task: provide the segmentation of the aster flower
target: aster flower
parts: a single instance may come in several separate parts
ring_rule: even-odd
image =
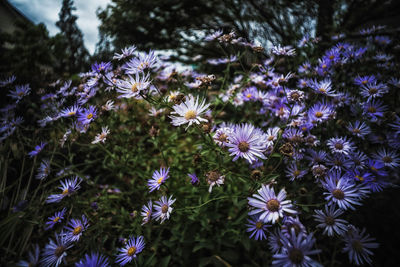
[[[157,62],[157,57],[154,53],[154,51],[150,51],[147,55],[147,53],[143,53],[139,54],[137,58],[133,58],[126,63],[122,68],[125,69],[126,74],[135,74],[140,72],[144,72],[145,70],[150,69],[156,66]]]
[[[263,153],[266,149],[266,144],[267,138],[265,134],[259,129],[250,124],[246,123],[247,124],[238,125],[234,130],[229,139],[230,142],[226,144],[229,148],[230,155],[234,157],[233,161],[235,161],[239,158],[245,158],[250,164],[256,161],[257,157],[262,159],[266,159]]]
[[[72,247],[73,245],[70,240],[68,240],[63,232],[59,233],[61,234],[55,234],[55,241],[53,241],[50,237],[48,245],[47,243],[41,255],[40,265],[43,266],[48,267],[53,266],[58,267],[63,261],[65,265],[65,258],[67,255],[66,251]]]
[[[200,116],[208,111],[209,104],[205,104],[205,99],[200,103],[199,98],[195,98],[191,95],[189,95],[186,100],[178,105],[173,106],[174,111],[170,113],[175,115],[169,116],[172,120],[172,124],[175,126],[179,126],[184,124],[188,124],[185,130],[194,123],[199,124],[202,122],[206,122],[208,121]]]
[[[93,72],[98,73],[104,73],[108,71],[112,66],[111,62],[101,62],[99,63],[95,62],[91,67]]]
[[[151,179],[149,179],[148,184],[148,186],[150,190],[150,192],[153,192],[155,190],[159,190],[159,189],[164,182],[169,178],[169,167],[168,169],[162,168],[160,168],[159,172],[158,170],[154,171],[154,172]]]
[[[354,124],[350,122],[347,128],[352,134],[358,137],[363,138],[367,135],[371,133],[371,129],[370,128],[365,122],[361,122],[357,120],[357,121],[354,122]]]
[[[141,92],[149,87],[151,82],[150,80],[150,76],[148,73],[146,74],[140,72],[136,72],[134,77],[130,75],[128,75],[129,80],[119,80],[117,84],[116,91],[121,94],[118,98],[128,98],[137,97]]]
[[[354,84],[361,86],[369,84],[374,83],[377,81],[374,75],[370,75],[372,76],[357,76],[354,80]]]
[[[367,83],[366,85],[362,85],[361,88],[360,95],[368,99],[368,101],[369,101],[376,98],[381,97],[389,91],[389,89],[386,85],[382,83],[378,83],[374,82],[375,83]]]
[[[282,234],[280,229],[278,228],[277,230],[276,227],[274,232],[270,232],[270,234],[268,238],[268,244],[270,248],[271,252],[275,254],[280,252],[283,246],[282,242],[281,241],[281,236]]]
[[[282,47],[279,43],[278,46],[274,46],[271,50],[272,53],[276,55],[287,56],[294,56],[296,54],[296,50],[290,46],[288,46]]]
[[[191,184],[194,186],[198,186],[200,182],[198,178],[195,173],[191,174],[188,174],[188,175],[191,179]]]
[[[214,142],[218,145],[222,147],[225,147],[229,142],[229,138],[231,135],[233,131],[233,129],[229,127],[219,127],[221,128],[217,129],[213,137]]]
[[[100,142],[104,143],[105,142],[107,137],[110,132],[110,129],[109,131],[108,126],[104,126],[106,127],[102,127],[102,131],[101,133],[96,135],[95,139],[90,143],[95,144]]]
[[[128,241],[126,242],[125,247],[118,249],[119,253],[117,256],[116,263],[117,263],[121,266],[123,266],[132,261],[132,259],[136,258],[139,253],[144,249],[145,245],[144,238],[143,236],[138,236],[136,239],[134,236],[130,236]]]
[[[69,221],[67,226],[65,227],[66,233],[65,233],[68,239],[73,242],[79,241],[80,237],[81,237],[83,232],[86,230],[89,225],[87,219],[85,215],[82,215],[82,219],[72,219]]]
[[[316,226],[324,229],[323,234],[327,234],[329,236],[333,236],[334,234],[343,235],[346,231],[348,222],[342,219],[337,219],[345,212],[341,209],[337,209],[336,210],[334,206],[331,206],[325,205],[325,210],[315,210],[316,215],[313,215],[315,219],[315,220],[320,223]]]
[[[310,84],[310,86],[316,93],[328,96],[335,96],[335,92],[332,88],[331,81],[330,79],[324,79],[326,80],[319,81],[313,80]]]
[[[336,153],[331,156],[329,156],[326,162],[328,166],[331,166],[331,170],[340,170],[340,171],[349,169],[351,166],[351,162],[349,161],[349,157],[343,154]]]
[[[361,205],[360,201],[363,196],[360,193],[358,189],[352,181],[342,177],[340,172],[330,172],[327,177],[322,183],[323,187],[329,192],[324,192],[325,198],[328,202],[328,205],[338,205],[338,207],[344,210],[350,209],[355,210],[354,205]]]
[[[383,113],[386,111],[387,107],[388,106],[383,105],[383,102],[379,100],[375,100],[369,101],[363,104],[363,114],[369,116],[372,122],[374,122],[378,120],[378,118],[379,118],[383,117]]]
[[[31,158],[39,154],[47,144],[47,142],[42,142],[38,145],[34,147],[36,148],[32,151],[27,154],[31,157]]]
[[[392,150],[389,150],[385,148],[380,148],[377,152],[372,155],[373,158],[380,162],[384,164],[385,167],[394,168],[396,168],[400,166],[400,159],[399,154]]]
[[[72,179],[67,179],[64,181],[60,181],[61,185],[59,189],[63,190],[61,194],[55,194],[51,195],[47,198],[46,203],[56,203],[61,201],[64,197],[69,196],[76,192],[76,191],[80,189],[80,184],[82,180],[80,177],[76,176]]]
[[[221,36],[223,32],[221,31],[223,30],[216,30],[216,31],[211,34],[210,34],[205,37],[205,41],[211,41],[215,40]]]
[[[101,108],[101,109],[106,111],[110,111],[115,109],[114,102],[113,100],[108,100]]]
[[[132,45],[133,46],[126,47],[121,50],[122,53],[121,54],[115,53],[113,57],[113,59],[121,60],[130,56],[135,52],[136,48],[136,46]]]
[[[320,250],[314,249],[313,248],[315,241],[312,234],[298,234],[297,236],[293,228],[289,237],[284,236],[286,235],[281,235],[281,243],[283,244],[282,248],[280,252],[273,255],[273,259],[272,266],[282,266],[311,267],[321,267],[323,266],[308,256],[313,255],[320,253]]]
[[[249,239],[254,237],[255,240],[261,240],[266,239],[266,235],[265,233],[270,225],[265,224],[265,223],[257,218],[258,217],[253,216],[252,218],[248,219],[248,224],[246,224],[247,228],[246,232],[251,232]]]
[[[286,96],[289,102],[302,102],[304,99],[304,92],[303,92],[299,90],[288,90],[286,94]]]
[[[167,218],[168,220],[173,209],[171,206],[176,200],[177,199],[172,199],[172,196],[170,196],[168,200],[166,196],[162,196],[159,201],[156,201],[154,207],[155,211],[152,215],[152,218],[158,221],[159,219],[162,224]]]
[[[357,169],[361,169],[365,167],[368,160],[368,158],[364,153],[360,151],[355,151],[357,152],[350,153],[349,156],[350,159],[353,167]]]
[[[50,173],[51,170],[50,165],[50,161],[47,159],[43,159],[38,169],[38,173],[35,178],[41,180],[45,179]]]
[[[146,224],[147,223],[151,220],[152,213],[152,209],[153,205],[151,200],[149,200],[147,206],[145,205],[143,205],[141,213],[142,219],[142,225]]]
[[[209,193],[213,192],[212,191],[213,186],[218,185],[216,186],[221,186],[219,185],[224,184],[225,176],[220,174],[218,171],[214,170],[209,172],[204,176],[206,176],[206,180],[209,185]]]
[[[301,223],[297,215],[296,217],[286,216],[283,220],[281,228],[281,234],[284,235],[289,238],[291,234],[291,233],[293,229],[296,235],[305,234],[306,236],[307,232],[305,226]]]
[[[296,162],[292,162],[287,168],[285,172],[286,172],[286,176],[291,180],[289,181],[293,181],[296,179],[301,179],[306,173],[307,175],[307,170],[302,170],[298,169]]]
[[[316,151],[312,149],[308,149],[307,152],[308,156],[307,154],[306,159],[310,161],[309,165],[312,166],[318,164],[324,163],[326,161],[327,157],[327,152],[323,151],[324,150]]]
[[[374,175],[379,176],[386,176],[389,174],[384,170],[385,164],[384,162],[375,160],[369,159],[367,165],[369,169]]]
[[[108,267],[110,266],[108,258],[103,255],[96,252],[95,254],[94,252],[89,255],[90,254],[85,254],[84,258],[75,264],[75,267]]]
[[[0,80],[0,87],[4,87],[8,85],[13,83],[16,79],[16,76],[13,75],[3,80]]]
[[[40,249],[38,244],[35,244],[33,247],[33,251],[30,251],[28,254],[28,261],[20,260],[17,264],[18,267],[33,267],[38,266],[39,262]]]
[[[64,109],[60,112],[60,116],[63,117],[69,117],[74,116],[80,112],[81,111],[81,107],[77,104],[74,105],[69,107],[68,107]]]
[[[280,129],[279,127],[275,127],[273,128],[269,128],[266,133],[266,137],[268,144],[268,146],[273,146],[273,143],[278,137]]]
[[[348,155],[353,149],[352,142],[347,140],[347,137],[337,137],[335,138],[330,138],[327,142],[327,144],[333,153],[338,153]]]
[[[16,100],[16,104],[17,103],[25,96],[29,95],[31,88],[30,90],[29,84],[25,84],[27,85],[19,85],[15,87],[15,91],[12,91],[7,95]]]
[[[263,185],[258,191],[258,194],[253,194],[253,197],[248,197],[249,205],[254,208],[254,209],[249,212],[249,215],[253,215],[261,213],[259,220],[266,222],[264,223],[270,222],[275,223],[279,218],[284,216],[284,213],[296,214],[297,212],[294,210],[290,200],[286,200],[286,191],[282,188],[277,197],[273,188],[269,186]]]
[[[57,212],[52,216],[48,217],[49,222],[48,220],[46,223],[45,231],[53,228],[56,224],[61,223],[64,218],[65,212],[66,212],[66,208],[63,208],[63,210]]]
[[[257,88],[253,86],[252,87],[246,88],[242,93],[242,98],[244,102],[248,101],[255,100],[255,96],[257,95]]]
[[[375,239],[370,237],[370,235],[365,233],[366,232],[365,228],[361,231],[357,228],[351,225],[350,224],[346,233],[343,238],[345,245],[342,252],[347,252],[349,256],[349,261],[357,265],[361,265],[365,263],[371,265],[372,261],[370,257],[373,253],[370,249],[378,248],[380,244],[373,242]]]
[[[325,103],[321,102],[316,104],[309,109],[308,114],[309,119],[311,122],[320,123],[329,119],[334,113],[334,109],[332,105]]]
[[[78,122],[83,125],[87,125],[91,123],[97,116],[97,110],[95,106],[90,105],[89,108],[85,108],[81,110],[80,111],[78,114]]]
[[[360,182],[364,182],[368,181],[373,178],[372,174],[368,172],[359,170],[358,169],[355,169],[351,170],[346,173],[346,177],[347,177],[352,180]]]

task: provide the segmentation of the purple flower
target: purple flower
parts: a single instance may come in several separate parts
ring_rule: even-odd
[[[145,205],[143,205],[141,213],[142,219],[142,225],[146,224],[147,223],[151,220],[152,213],[152,209],[153,205],[151,200],[149,200],[147,206]]]
[[[243,101],[248,101],[255,100],[255,98],[257,94],[257,88],[253,86],[252,87],[246,88],[242,93],[242,97]]]
[[[61,201],[64,197],[69,196],[76,192],[76,191],[80,189],[80,184],[82,180],[80,177],[76,176],[72,179],[66,179],[64,182],[60,180],[61,186],[58,188],[62,190],[62,193],[58,194],[54,194],[49,196],[46,201],[46,203],[56,203]]]
[[[361,265],[365,263],[371,265],[372,261],[370,257],[374,253],[370,249],[376,248],[380,247],[378,243],[372,242],[376,240],[370,237],[370,235],[365,233],[365,228],[361,231],[357,228],[351,225],[350,224],[346,233],[343,238],[345,245],[342,252],[348,252],[350,262],[354,263],[357,265]]]
[[[30,260],[26,261],[22,260],[17,263],[17,266],[22,267],[27,267],[38,266],[39,262],[40,250],[38,243],[33,246],[33,251],[30,251],[28,254],[28,259]]]
[[[50,161],[48,159],[44,159],[40,164],[39,168],[38,169],[38,174],[34,177],[37,179],[42,180],[46,178],[50,173],[51,170],[50,165]]]
[[[95,62],[92,66],[92,71],[98,73],[104,73],[106,72],[112,67],[111,62],[103,62],[99,63]]]
[[[49,222],[48,220],[46,223],[47,227],[46,225],[45,230],[48,230],[53,228],[56,224],[61,223],[64,218],[65,212],[66,212],[66,208],[63,208],[63,210],[57,212],[52,216],[48,217]]]
[[[113,57],[113,59],[121,60],[130,56],[135,52],[136,48],[137,47],[133,45],[128,47],[127,47],[121,50],[122,53],[121,54],[115,53]]]
[[[66,237],[65,233],[61,232],[60,234],[55,233],[55,241],[52,240],[54,239],[49,239],[49,243],[47,244],[46,245],[42,253],[40,263],[41,266],[59,266],[63,261],[65,265],[65,258],[67,255],[66,251],[73,246],[73,245],[70,240]]]
[[[39,145],[35,146],[35,149],[27,154],[31,157],[33,157],[40,153],[42,150],[47,144],[47,142],[41,142]]]
[[[64,117],[68,117],[75,116],[77,113],[78,115],[81,110],[81,107],[77,104],[74,105],[66,108],[61,111],[60,116]]]
[[[322,183],[323,187],[328,191],[323,193],[326,197],[324,198],[328,201],[328,205],[338,205],[341,209],[345,210],[350,209],[355,210],[354,205],[361,205],[360,201],[363,196],[353,182],[352,182],[344,177],[341,177],[341,172],[330,172],[327,177]]]
[[[352,134],[363,139],[364,139],[365,136],[371,133],[371,129],[370,128],[365,122],[361,122],[357,120],[357,121],[354,122],[354,124],[350,122],[347,128],[351,133]]]
[[[374,75],[370,75],[372,76],[359,76],[355,78],[354,83],[357,85],[362,86],[367,84],[376,82],[376,79]]]
[[[87,219],[85,215],[82,215],[82,219],[72,219],[68,222],[68,226],[65,227],[66,233],[67,238],[71,241],[74,242],[78,241],[82,235],[82,233],[86,230],[89,225]]]
[[[286,191],[282,188],[277,197],[273,188],[269,186],[263,185],[258,191],[258,194],[253,194],[253,197],[248,197],[249,205],[254,208],[254,209],[249,212],[249,215],[255,215],[261,213],[259,220],[266,222],[264,223],[270,222],[275,223],[279,218],[284,216],[284,212],[294,214],[298,213],[294,210],[290,200],[286,200]]]
[[[335,96],[335,91],[332,89],[331,80],[327,79],[320,81],[319,82],[315,80],[311,82],[310,86],[316,93],[328,96]]]
[[[78,116],[78,122],[83,125],[87,125],[91,123],[97,116],[97,110],[95,106],[90,105],[89,108],[85,108],[79,111]]]
[[[135,74],[139,72],[143,72],[156,66],[157,62],[157,57],[154,53],[154,51],[150,51],[148,54],[146,53],[139,54],[137,58],[133,58],[126,63],[122,68],[125,69],[126,74]]]
[[[336,210],[334,206],[331,206],[325,205],[325,210],[315,210],[316,215],[313,215],[315,219],[315,220],[320,223],[316,226],[324,229],[323,234],[327,234],[328,236],[332,236],[335,234],[342,235],[346,232],[348,222],[342,219],[337,219],[345,212],[341,209],[337,209]]]
[[[123,266],[132,261],[132,259],[136,258],[139,253],[143,250],[145,246],[144,237],[140,236],[136,238],[132,235],[126,243],[125,247],[118,249],[119,253],[117,256],[116,263],[117,263],[121,266]]]
[[[334,109],[332,105],[322,102],[320,102],[311,107],[308,112],[308,116],[310,121],[314,123],[320,123],[325,121],[329,119],[334,113]]]
[[[389,91],[389,89],[386,85],[382,83],[378,83],[374,82],[375,83],[369,83],[365,85],[362,85],[361,88],[360,95],[368,99],[368,101],[369,101],[378,97],[381,97]]]
[[[81,259],[80,261],[75,264],[75,267],[108,267],[110,266],[108,258],[103,255],[96,252],[97,253],[85,254],[85,258]]]
[[[273,255],[273,259],[272,266],[306,266],[321,267],[323,266],[308,256],[317,254],[321,251],[313,248],[315,241],[312,234],[298,234],[297,236],[293,228],[288,238],[284,235],[280,235],[281,239],[280,241],[283,245],[281,251]]]
[[[353,149],[352,142],[347,140],[347,137],[337,137],[335,138],[330,138],[327,142],[327,144],[333,153],[338,153],[348,155]]]
[[[261,240],[266,239],[266,235],[265,232],[267,231],[267,227],[270,227],[270,225],[267,225],[262,221],[253,216],[253,218],[249,219],[248,220],[248,224],[246,224],[247,228],[246,232],[251,232],[250,237],[250,238],[254,237],[255,240]]]
[[[150,190],[150,192],[153,192],[155,190],[159,190],[159,189],[164,182],[169,178],[169,167],[168,169],[162,168],[160,168],[159,172],[158,170],[154,171],[154,172],[151,179],[149,179],[148,184],[148,186]]]
[[[299,179],[303,177],[306,173],[307,175],[307,170],[302,170],[298,169],[296,162],[292,162],[287,168],[286,172],[286,176],[291,180],[289,181],[294,181],[295,179]]]
[[[191,174],[188,174],[188,175],[191,179],[191,184],[194,186],[198,186],[200,182],[198,178],[195,173]]]
[[[155,211],[152,215],[152,218],[156,220],[156,221],[160,220],[160,223],[163,223],[167,218],[168,220],[173,209],[171,206],[176,200],[177,199],[172,199],[172,196],[169,197],[169,200],[166,196],[162,196],[159,201],[156,201],[154,207]]]
[[[377,152],[372,155],[373,158],[380,162],[384,164],[385,167],[394,168],[396,168],[400,166],[400,159],[399,154],[392,150],[388,150],[384,148],[380,148]]]
[[[16,103],[17,103],[25,96],[29,95],[31,88],[30,90],[29,84],[25,84],[27,85],[18,85],[15,87],[15,91],[12,91],[7,95],[14,99],[16,99]]]
[[[363,114],[368,116],[372,122],[376,122],[378,119],[379,118],[383,117],[383,113],[385,112],[387,108],[383,103],[382,101],[373,99],[374,100],[364,103],[363,108]]]
[[[247,124],[238,125],[234,130],[232,134],[229,139],[230,142],[226,145],[229,147],[230,156],[235,155],[233,161],[235,161],[239,158],[245,158],[250,164],[255,161],[256,161],[257,157],[263,159],[267,158],[262,154],[266,149],[266,136],[260,129],[256,128],[253,125],[245,123]]]

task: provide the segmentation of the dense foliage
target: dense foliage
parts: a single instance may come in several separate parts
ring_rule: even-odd
[[[51,266],[65,265],[87,266],[90,262],[102,266],[130,264],[140,266],[204,266],[210,264],[218,266],[284,266],[291,263],[301,266],[337,266],[370,264],[380,243],[368,234],[358,212],[365,202],[377,200],[381,191],[390,190],[398,183],[400,119],[398,105],[400,81],[396,69],[399,65],[399,40],[380,34],[388,30],[383,27],[362,29],[359,41],[347,41],[344,35],[333,36],[336,44],[320,55],[313,49],[319,38],[303,37],[295,48],[277,46],[268,52],[231,32],[217,31],[197,42],[213,42],[221,51],[220,57],[203,63],[213,67],[215,73],[198,73],[190,69],[182,70],[151,52],[139,52],[133,45],[114,55],[112,61],[93,64],[91,71],[81,73],[79,82],[57,80],[40,89],[19,83],[17,74],[1,81],[1,90],[8,90],[9,104],[1,108],[0,148],[1,154],[1,206],[0,239],[2,262]]]

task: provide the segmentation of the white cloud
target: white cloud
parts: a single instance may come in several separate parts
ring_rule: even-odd
[[[55,24],[58,19],[58,14],[61,8],[62,0],[8,0],[10,2],[35,23],[43,22],[49,31],[50,35],[54,35],[60,31],[55,25]],[[96,11],[98,7],[105,8],[107,4],[111,2],[111,0],[74,0],[74,6],[78,9],[73,13],[78,16],[77,23],[84,36],[85,45],[89,52],[93,53],[95,49],[95,45],[98,40],[98,26],[101,24],[96,15]]]

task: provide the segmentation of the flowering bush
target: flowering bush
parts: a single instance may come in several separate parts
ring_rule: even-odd
[[[7,255],[6,262],[18,262],[18,266],[56,266],[63,264],[82,266],[104,266],[134,264],[138,266],[197,265],[217,264],[229,266],[229,262],[252,265],[297,266],[318,266],[328,264],[372,264],[372,256],[378,244],[361,225],[353,225],[352,221],[359,207],[369,198],[398,182],[400,118],[397,109],[400,83],[398,74],[393,71],[399,64],[395,56],[400,47],[397,41],[381,34],[382,26],[361,31],[361,39],[351,42],[339,41],[321,56],[315,55],[314,45],[319,40],[305,37],[296,48],[275,46],[267,58],[262,48],[230,33],[224,35],[221,30],[205,38],[204,42],[218,42],[225,57],[202,62],[216,69],[212,75],[189,70],[178,71],[174,64],[162,60],[153,53],[137,52],[133,45],[115,54],[112,61],[93,64],[91,71],[81,74],[79,81],[57,81],[42,89],[32,88],[28,85],[18,85],[15,76],[1,81],[2,90],[7,90],[12,103],[1,109],[2,220],[0,225],[1,243]],[[28,258],[23,257],[28,249]]]

